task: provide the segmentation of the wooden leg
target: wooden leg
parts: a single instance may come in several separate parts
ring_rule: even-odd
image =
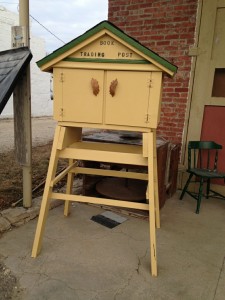
[[[148,154],[149,152],[148,161],[148,186],[149,212],[149,216],[150,236],[150,242],[151,262],[151,270],[152,276],[157,276],[157,266],[156,245],[156,233],[155,226],[156,222],[155,217],[155,196],[154,187],[155,189],[154,180],[154,139],[153,132],[148,133]]]
[[[32,257],[36,257],[39,254],[41,247],[45,225],[49,208],[50,200],[49,194],[50,195],[52,191],[51,182],[55,175],[58,161],[59,150],[57,150],[57,146],[59,138],[60,132],[60,126],[57,126],[56,129],[53,143],[51,155],[49,165],[46,181],[43,197],[41,205],[40,212],[37,225],[35,237],[33,245],[32,253]]]
[[[153,153],[154,163],[153,167],[154,175],[154,188],[155,202],[155,206],[156,224],[156,228],[160,228],[160,218],[159,201],[158,184],[158,179],[157,162],[157,157],[156,134],[156,130],[153,130]]]
[[[206,198],[208,199],[209,198],[210,188],[210,178],[208,178],[207,181],[207,185]]]
[[[184,195],[185,194],[191,180],[193,176],[193,173],[190,173],[189,177],[183,189],[179,199],[182,200]]]
[[[66,190],[66,194],[71,194],[72,190],[73,183],[74,179],[74,173],[69,172],[67,176],[67,183]],[[64,216],[68,216],[70,213],[70,201],[66,200],[65,202],[64,211]],[[73,164],[74,162],[74,160],[73,159],[69,159],[69,166]]]
[[[200,182],[198,195],[197,204],[196,210],[196,214],[199,214],[201,202],[202,196],[203,187],[204,179],[205,178],[201,177]]]

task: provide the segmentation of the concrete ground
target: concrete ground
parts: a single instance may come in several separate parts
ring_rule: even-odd
[[[4,234],[0,241],[0,255],[8,269],[18,278],[20,288],[15,299],[33,300],[92,299],[101,300],[121,299],[148,300],[152,299],[191,300],[221,300],[225,299],[225,224],[224,220],[225,202],[215,199],[204,200],[200,214],[195,214],[195,200],[186,195],[183,201],[178,201],[178,192],[174,197],[168,200],[161,211],[161,229],[157,229],[158,278],[153,278],[150,274],[149,239],[149,225],[147,220],[130,217],[123,223],[112,229],[106,227],[90,220],[92,216],[101,213],[103,209],[84,204],[75,204],[69,217],[63,217],[63,205],[50,211],[46,227],[41,254],[35,259],[30,257],[37,219],[33,220],[22,226]]]
[[[162,300],[225,300],[225,202],[217,199],[204,199],[199,216],[194,213],[196,204],[195,200],[186,195],[183,201],[178,200],[180,191],[167,201],[161,212],[161,228],[157,232],[158,278],[153,278],[150,274],[149,234],[149,223],[144,219],[125,216],[128,220],[112,229],[91,221],[91,217],[105,211],[101,208],[77,203],[73,205],[71,215],[67,218],[63,216],[63,206],[59,206],[50,211],[44,235],[42,251],[36,259],[30,257],[36,227],[37,219],[32,220],[21,226],[4,233],[0,240],[0,268],[5,275],[11,275],[11,282],[15,282],[13,296],[6,296],[0,299],[41,300],[71,300],[87,300],[91,299],[100,300]],[[39,144],[52,139],[55,125],[54,120],[37,118],[33,132],[33,140]],[[10,139],[10,127],[12,132],[12,121],[0,120],[0,131],[1,149],[7,146]],[[4,133],[2,130],[4,121],[6,122]]]

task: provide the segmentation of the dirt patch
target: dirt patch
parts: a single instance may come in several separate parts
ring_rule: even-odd
[[[14,151],[8,151],[0,154],[0,210],[8,208],[14,203],[21,199],[23,195],[23,185],[22,168],[16,161]],[[47,143],[49,144],[38,146],[33,148],[32,153],[32,188],[34,191],[32,196],[34,198],[41,195],[43,192],[44,183],[47,173],[50,156],[51,151],[52,143]],[[59,164],[58,170],[64,168],[66,164],[65,160],[61,160]],[[58,183],[61,185],[64,183]],[[22,200],[20,203],[22,204]]]
[[[3,300],[15,299],[16,300],[22,299],[23,290],[19,288],[19,285],[18,280],[15,276],[11,271],[11,270],[4,265],[4,263],[0,262],[0,299]]]

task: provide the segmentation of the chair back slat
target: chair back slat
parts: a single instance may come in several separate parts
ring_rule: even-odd
[[[218,150],[216,150],[215,158],[214,167],[215,172],[217,169],[218,153]]]
[[[202,155],[202,151],[200,148],[198,153],[199,155],[199,160],[200,168],[203,168]],[[196,162],[195,167],[197,167],[197,163]]]
[[[222,146],[212,141],[190,141],[188,145],[188,169],[194,168],[207,169],[213,171],[217,171],[218,151],[220,149],[222,149]]]
[[[210,169],[210,151],[208,148],[207,153],[207,169]],[[215,165],[215,160],[214,163]]]
[[[196,165],[196,149],[194,149],[194,168]]]

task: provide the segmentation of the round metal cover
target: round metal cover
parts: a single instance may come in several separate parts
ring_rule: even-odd
[[[96,188],[97,192],[107,198],[124,200],[125,201],[147,202],[146,201],[146,192],[147,184],[145,181],[132,179],[120,178],[105,178],[96,184]]]

